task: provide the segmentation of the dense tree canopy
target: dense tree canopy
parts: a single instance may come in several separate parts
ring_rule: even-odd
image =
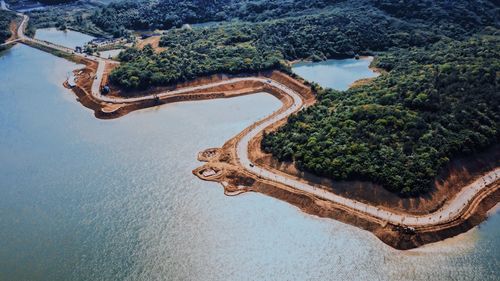
[[[293,160],[299,168],[336,179],[348,179],[363,178],[379,183],[392,190],[405,194],[422,192],[429,188],[440,168],[456,155],[476,151],[498,142],[500,135],[500,53],[498,36],[482,36],[472,38],[464,42],[445,40],[428,47],[394,51],[380,56],[377,65],[391,71],[389,75],[382,76],[369,85],[342,92],[331,90],[322,91],[318,96],[318,104],[289,118],[289,122],[275,133],[271,133],[264,138],[262,145],[264,149],[282,160]]]
[[[0,43],[2,43],[11,36],[10,28],[10,24],[15,17],[15,14],[7,11],[0,10]]]
[[[30,32],[33,34],[36,28],[56,27],[62,29],[68,28],[97,36],[100,36],[108,35],[95,25],[90,19],[94,12],[100,5],[94,2],[81,2],[73,3],[74,2],[64,5],[50,6],[43,9],[36,9],[28,12],[30,19],[29,24]]]
[[[342,1],[338,0],[227,0],[163,0],[157,1],[143,0],[141,1],[126,1],[116,2],[96,12],[93,19],[96,24],[105,30],[112,32],[117,29],[124,27],[131,29],[168,29],[174,27],[179,27],[183,24],[190,23],[200,23],[212,21],[226,21],[238,19],[248,21],[262,21],[270,19],[308,14],[312,11],[316,11]]]
[[[445,5],[448,1],[428,1],[422,6],[410,6],[411,10],[405,9],[398,4],[391,5],[382,0],[340,1],[324,1],[318,0],[305,2],[301,0],[279,2],[291,8],[285,13],[286,17],[271,19],[278,16],[276,1],[271,0],[234,2],[230,0],[206,1],[193,1],[183,1],[178,6],[166,1],[146,2],[159,9],[170,7],[172,13],[180,9],[180,15],[199,7],[201,2],[206,4],[204,9],[195,13],[201,19],[208,20],[216,14],[218,9],[223,9],[233,16],[253,20],[264,18],[269,20],[255,23],[245,22],[229,23],[218,27],[169,30],[161,41],[161,45],[168,49],[162,54],[154,54],[150,56],[138,50],[131,50],[123,54],[122,58],[125,63],[115,70],[111,78],[113,83],[126,88],[146,88],[150,86],[163,85],[217,72],[239,73],[279,66],[278,59],[283,58],[287,60],[302,59],[306,58],[315,60],[328,58],[351,57],[357,54],[369,54],[375,51],[386,51],[392,47],[406,48],[412,46],[422,46],[436,42],[444,37],[463,39],[490,24],[494,28],[498,26],[495,9],[489,9],[492,3],[473,8],[464,0],[455,1],[453,7]],[[124,2],[111,5],[100,12],[96,17],[119,26],[136,27],[142,28],[160,25],[163,21],[155,20],[155,16],[142,17],[143,10],[149,6],[128,10],[129,5],[138,5],[136,2]],[[471,8],[465,19],[459,20],[443,16],[444,12],[451,14],[466,12],[465,8]],[[424,12],[439,18],[425,23],[419,17]],[[130,18],[122,23],[130,15],[137,16],[137,20],[149,21],[143,25]],[[182,16],[179,23],[192,20]],[[129,14],[123,14],[118,8],[127,10]],[[305,5],[306,9],[300,10],[298,5]],[[97,20],[96,24],[106,28],[101,22]],[[207,18],[203,18],[203,13],[207,13]]]
[[[125,63],[112,72],[110,78],[112,82],[128,89],[146,88],[152,86],[168,85],[174,82],[188,80],[200,76],[224,72],[229,73],[252,72],[264,69],[269,69],[278,67],[282,57],[280,53],[270,50],[263,50],[247,42],[237,40],[237,37],[229,36],[227,41],[220,42],[216,40],[205,40],[201,42],[186,42],[182,43],[177,41],[165,51],[157,54],[148,46],[141,50],[135,49],[128,49],[120,54],[119,58]],[[169,45],[168,41],[163,43]]]
[[[390,21],[390,17],[436,27],[441,30],[456,34],[467,33],[476,28],[494,24],[498,15],[498,6],[495,1],[485,0],[453,0],[424,0],[420,1],[406,0],[399,1],[387,0],[185,0],[181,1],[175,0],[142,0],[140,1],[119,1],[98,10],[93,17],[93,21],[104,30],[111,32],[124,27],[130,29],[138,30],[145,29],[168,29],[172,27],[178,27],[186,23],[200,23],[212,21],[230,21],[235,20],[257,22],[281,18],[290,18],[328,12],[341,12],[350,19],[358,17],[373,22],[368,16],[373,15],[373,10],[370,14],[365,13],[364,9],[376,9],[376,14],[383,16]]]

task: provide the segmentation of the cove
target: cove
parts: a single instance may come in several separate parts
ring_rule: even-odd
[[[321,86],[325,88],[330,88],[343,91],[348,89],[351,84],[360,79],[377,77],[378,73],[374,72],[368,68],[374,57],[363,57],[357,60],[353,59],[329,60],[318,62],[300,62],[292,65],[292,71],[305,79],[309,81],[318,83]]]

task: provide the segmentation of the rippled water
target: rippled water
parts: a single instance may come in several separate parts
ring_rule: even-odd
[[[196,154],[202,149],[221,145],[248,125],[278,108],[281,104],[271,95],[259,94],[230,99],[174,104],[136,112],[119,119],[106,121],[95,119],[91,112],[76,102],[73,94],[61,86],[67,72],[75,68],[75,64],[20,44],[0,56],[0,276],[1,280],[304,280],[497,280],[500,273],[500,217],[498,213],[478,228],[457,237],[412,251],[397,251],[382,243],[370,233],[330,219],[320,219],[303,213],[291,205],[260,194],[248,194],[227,198],[218,184],[200,181],[190,171],[201,164],[196,161]]]
[[[43,40],[74,49],[77,46],[83,47],[87,43],[95,38],[95,37],[68,29],[64,31],[59,30],[55,28],[45,28],[41,29],[37,29],[35,34],[35,38],[38,39]]]
[[[324,87],[339,90],[347,90],[351,84],[360,79],[375,77],[379,75],[368,68],[373,58],[371,57],[366,57],[358,60],[354,59],[330,60],[319,62],[300,62],[293,65],[292,70],[293,72],[310,81],[315,82]]]

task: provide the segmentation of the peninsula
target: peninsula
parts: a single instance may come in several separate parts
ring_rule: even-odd
[[[420,43],[415,44],[408,57],[394,57],[394,53],[383,54],[375,65],[389,72],[375,82],[360,86],[350,92],[353,98],[366,99],[368,93],[374,93],[369,103],[357,104],[358,100],[348,100],[338,97],[344,93],[322,89],[318,85],[307,82],[289,71],[286,60],[294,57],[277,47],[273,40],[254,50],[246,41],[263,39],[263,34],[273,29],[279,29],[281,22],[266,23],[246,39],[240,32],[245,26],[229,27],[225,30],[232,42],[238,44],[234,52],[242,55],[243,65],[237,60],[203,67],[207,62],[203,60],[198,66],[191,66],[192,58],[182,58],[191,65],[173,73],[162,72],[165,60],[177,58],[180,54],[173,47],[184,39],[180,29],[169,33],[159,41],[168,50],[158,53],[149,46],[139,49],[128,49],[120,55],[121,62],[75,51],[69,48],[29,37],[24,34],[30,19],[28,15],[19,13],[21,19],[15,35],[4,44],[22,43],[86,65],[84,69],[75,71],[73,90],[81,104],[93,110],[97,118],[107,119],[120,117],[135,110],[173,102],[232,97],[265,91],[281,100],[283,104],[279,110],[250,126],[219,148],[210,148],[200,153],[198,159],[207,163],[192,172],[202,179],[221,183],[227,195],[235,195],[250,191],[262,193],[293,204],[310,214],[337,219],[372,232],[384,242],[397,249],[409,249],[450,237],[468,230],[485,220],[488,210],[498,204],[500,197],[500,171],[497,158],[468,174],[450,174],[442,179],[441,186],[453,185],[445,199],[438,198],[417,210],[403,210],[399,204],[369,202],[363,195],[343,194],[322,180],[314,181],[302,176],[309,172],[319,177],[343,181],[354,181],[357,176],[366,181],[375,181],[403,196],[422,195],[451,160],[446,157],[460,154],[452,146],[467,149],[476,146],[494,150],[494,156],[499,152],[494,142],[498,139],[498,107],[485,103],[498,97],[498,85],[483,89],[496,96],[479,97],[477,104],[461,96],[448,99],[447,93],[451,91],[465,92],[450,81],[453,89],[438,86],[457,75],[454,71],[475,75],[481,70],[487,86],[497,79],[490,74],[499,72],[498,49],[494,47],[498,42],[497,32],[488,29],[453,42],[448,38],[438,39],[429,34],[419,34],[427,40],[438,42],[430,48],[419,48]],[[343,166],[335,163],[334,151],[324,156],[319,150],[338,149],[346,144],[332,144],[331,139],[348,131],[362,140],[379,138],[377,134],[361,134],[363,124],[368,127],[369,120],[392,132],[391,139],[383,140],[385,148],[376,147],[390,154],[388,147],[392,141],[398,145],[403,138],[406,142],[391,156],[378,155],[387,161],[394,160],[394,165],[375,163],[372,157],[367,157],[364,163],[354,158]],[[443,122],[459,111],[444,112],[437,117],[430,114],[435,104],[443,105],[441,99],[467,109],[469,115],[474,105],[482,107],[482,116],[472,122],[480,129],[471,133],[468,139],[451,143],[441,140],[442,145],[451,149],[437,152],[435,143],[429,144],[426,140],[438,141],[427,135],[433,130],[437,136],[446,136],[448,131]],[[463,60],[452,53],[443,61],[425,52],[429,49],[442,56],[438,51],[445,44],[456,47],[460,50],[481,50],[481,55],[463,55]],[[213,47],[223,29],[218,29],[205,47],[200,45],[206,30],[192,31],[189,53]],[[349,127],[331,128],[327,138],[318,129],[327,117]],[[364,155],[369,149],[363,143],[342,152],[346,155]],[[390,75],[409,76],[420,81],[394,83]],[[471,63],[473,58],[478,62],[475,69],[461,69],[462,62]],[[325,51],[307,56],[312,59],[335,56]],[[145,60],[153,71],[147,75],[134,73],[146,67]],[[416,84],[426,85],[434,83],[430,90],[411,88]],[[485,57],[492,57],[491,69],[485,69]],[[202,58],[214,60],[220,53],[210,53]],[[311,135],[304,140],[297,136],[304,133],[306,127]],[[383,176],[380,167],[391,169],[391,175]],[[440,64],[436,68],[426,65],[432,59]],[[349,111],[351,119],[334,114]],[[426,76],[423,70],[423,66],[436,76]],[[355,53],[350,50],[335,55],[345,56]],[[384,4],[374,1],[377,8],[383,10]],[[102,88],[110,86],[110,93],[104,94]],[[405,179],[397,174],[398,164]],[[383,90],[392,88],[396,93],[387,93]],[[183,64],[183,59],[168,65]],[[105,7],[100,15],[108,15]],[[409,163],[407,159],[413,159],[418,164]],[[293,162],[299,169],[289,167]],[[409,135],[398,135],[399,130]],[[414,159],[418,153],[423,159]],[[317,151],[309,156],[308,151]],[[364,164],[372,169],[363,169]],[[493,25],[499,23],[493,18]],[[310,48],[318,51],[318,46]]]

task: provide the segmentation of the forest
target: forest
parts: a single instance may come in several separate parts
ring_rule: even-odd
[[[127,2],[112,5],[95,13],[102,19],[94,23],[105,30],[120,28],[167,28],[204,21],[229,21],[214,27],[173,28],[166,31],[159,44],[166,50],[158,53],[148,46],[142,50],[131,48],[121,54],[122,64],[111,73],[111,82],[125,89],[140,89],[169,84],[215,73],[249,73],[268,68],[288,70],[287,61],[298,59],[322,60],[329,58],[351,57],[357,54],[377,54],[375,66],[389,71],[370,84],[343,92],[319,88],[317,104],[289,118],[288,123],[276,132],[265,135],[261,147],[283,161],[293,161],[299,169],[338,180],[361,179],[374,182],[402,195],[416,195],[427,191],[443,166],[456,156],[475,152],[499,142],[500,95],[499,80],[500,67],[498,6],[491,1],[440,0],[409,1],[362,0],[358,1],[232,1],[228,0],[210,1],[203,11],[197,11],[198,1],[193,0],[177,6],[168,1],[152,2],[152,7],[138,7],[124,15],[120,9],[136,4]],[[161,5],[156,3],[164,3],[170,12],[179,16],[174,20],[139,16],[145,11],[161,13]],[[272,3],[285,3],[286,10]],[[115,22],[108,26],[104,22]]]
[[[15,19],[15,14],[7,11],[0,10],[0,44],[5,42],[11,35],[10,29],[10,25],[11,21]]]
[[[381,76],[370,85],[341,92],[328,89],[319,92],[317,104],[289,118],[288,123],[277,131],[266,135],[262,143],[263,149],[284,161],[293,161],[301,169],[338,180],[363,179],[378,183],[391,190],[404,195],[413,195],[427,191],[441,168],[455,156],[476,152],[498,142],[500,137],[500,53],[498,32],[488,35],[475,36],[463,42],[447,39],[429,46],[392,51],[379,56],[375,66],[390,70],[390,75]]]
[[[406,48],[413,46],[422,46],[434,43],[445,37],[460,39],[466,38],[487,26],[498,26],[498,21],[494,9],[489,9],[490,3],[478,7],[469,5],[470,1],[458,0],[451,8],[445,5],[449,1],[432,1],[432,6],[424,6],[420,9],[437,17],[426,23],[419,19],[418,7],[403,13],[401,6],[396,5],[398,13],[393,15],[394,8],[383,1],[378,0],[344,1],[323,1],[318,0],[308,2],[312,14],[266,20],[261,22],[235,21],[211,28],[176,28],[168,30],[161,40],[161,46],[167,49],[160,54],[131,49],[122,55],[123,64],[112,73],[111,81],[121,87],[128,89],[143,89],[153,86],[160,86],[218,72],[237,73],[246,73],[271,67],[280,68],[286,66],[286,60],[304,59],[319,60],[330,58],[352,57],[356,54],[372,54],[376,52],[386,51],[393,47]],[[255,1],[246,1],[234,3],[229,0],[211,1],[213,7],[205,9],[213,16],[222,2],[227,2],[226,15],[231,11],[241,17],[255,19],[263,17],[271,18],[278,13],[268,11],[263,8],[250,8]],[[112,6],[127,7],[134,3],[124,2],[111,5],[96,14],[107,22],[113,22],[122,27],[120,20],[104,16],[108,13],[121,18],[122,13]],[[443,16],[444,11],[451,15],[465,13],[461,19]],[[291,8],[286,15],[301,13],[291,4]],[[140,19],[152,21],[147,26],[155,25],[154,17],[145,17]],[[127,27],[147,27],[133,24],[134,20],[129,20]],[[105,31],[107,27],[98,21],[94,23]],[[190,10],[178,4],[174,9]],[[298,5],[303,1],[286,1]],[[263,0],[257,3],[276,2]]]
[[[125,1],[115,2],[97,11],[94,16],[93,21],[99,26],[112,34],[115,30],[123,27],[134,30],[153,29],[168,29],[174,27],[180,27],[184,24],[190,24],[217,21],[228,21],[235,20],[256,22],[283,17],[289,17],[301,15],[310,15],[341,0],[294,0],[290,1],[276,0],[186,0],[182,1],[172,0],[164,0],[156,1],[142,0],[140,1]]]

